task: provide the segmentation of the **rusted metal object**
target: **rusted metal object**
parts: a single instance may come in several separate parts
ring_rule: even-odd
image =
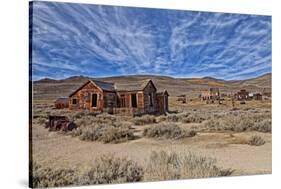
[[[49,116],[48,118],[48,122],[47,122],[45,127],[50,129],[48,130],[51,131],[56,131],[61,130],[67,132],[65,131],[70,131],[76,128],[77,128],[77,127],[74,122],[70,121],[69,120],[66,116]]]

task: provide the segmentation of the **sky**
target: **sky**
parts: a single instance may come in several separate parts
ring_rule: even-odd
[[[94,77],[106,77],[110,76],[142,74],[164,75],[179,78],[202,77],[212,77],[229,80],[252,78],[267,73],[271,73],[272,67],[271,61],[272,36],[271,17],[267,16],[221,13],[143,8],[122,7],[68,3],[45,2],[35,1],[33,5],[32,28],[32,59],[31,63],[32,81],[44,78],[62,79],[67,77],[80,75]]]

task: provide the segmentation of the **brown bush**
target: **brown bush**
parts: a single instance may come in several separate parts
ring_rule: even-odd
[[[80,134],[79,138],[82,140],[89,141],[100,141],[104,143],[117,143],[126,141],[134,139],[134,136],[133,131],[131,131],[129,127],[122,125],[117,126],[115,125],[107,125],[103,124],[101,125],[93,125],[89,127],[81,128],[83,129],[79,132]]]
[[[115,157],[112,155],[103,155],[95,160],[93,164],[83,175],[79,180],[79,184],[83,185],[88,184],[105,184],[112,183],[135,182],[140,181],[143,179],[144,171],[143,173],[143,168],[140,166],[135,162],[126,158],[121,158]]]
[[[230,169],[223,169],[219,167],[215,164],[217,162],[213,159],[199,156],[195,156],[195,155],[189,152],[188,154],[184,154],[172,152],[168,153],[164,151],[157,152],[153,151],[150,156],[146,169],[145,174],[145,180],[155,181],[156,180],[165,180],[178,179],[193,178],[214,177],[223,176],[227,176],[231,175],[233,171]]]
[[[185,137],[191,137],[196,135],[196,132],[194,131],[188,131],[184,130],[177,125],[173,123],[168,123],[160,123],[151,127],[147,128],[145,128],[142,135],[150,138],[154,138],[175,139],[179,139]]]
[[[135,117],[133,120],[134,124],[137,125],[142,125],[156,123],[156,119],[155,116],[149,115],[145,115],[140,117]]]
[[[36,188],[49,187],[55,187],[73,185],[77,182],[78,178],[76,174],[76,170],[72,169],[68,169],[60,168],[53,169],[48,167],[43,167],[35,162],[33,162],[32,171],[32,186]]]
[[[210,130],[220,131],[223,130],[229,130],[238,132],[249,131],[270,132],[271,132],[271,120],[270,115],[258,114],[250,114],[244,113],[240,112],[242,113],[230,114],[223,116],[225,117],[219,118],[213,118],[209,120],[207,120],[204,124],[205,129]]]
[[[258,136],[254,135],[256,136],[252,136],[249,141],[248,143],[249,145],[260,146],[265,144],[266,143],[262,137]]]

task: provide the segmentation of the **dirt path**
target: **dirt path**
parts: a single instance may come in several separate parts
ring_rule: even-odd
[[[196,154],[216,158],[218,166],[235,169],[235,174],[239,175],[244,174],[271,173],[272,168],[271,163],[272,150],[271,143],[271,134],[257,133],[260,135],[266,140],[266,144],[261,146],[250,146],[246,144],[242,144],[244,139],[256,133],[252,132],[231,135],[228,133],[200,133],[194,137],[176,141],[166,140],[158,140],[143,138],[124,143],[116,144],[103,144],[99,142],[88,142],[79,140],[79,139],[53,132],[49,132],[42,127],[38,126],[39,127],[33,126],[33,156],[34,160],[47,164],[50,166],[85,166],[89,163],[94,162],[95,158],[102,154],[113,153],[119,156],[126,156],[144,165],[152,150],[158,150],[173,151],[185,153],[191,151]],[[142,130],[141,128],[135,128],[135,134],[141,136]]]

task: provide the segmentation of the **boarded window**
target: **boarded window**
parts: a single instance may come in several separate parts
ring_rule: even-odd
[[[120,98],[120,107],[125,107],[126,106],[125,101],[125,95],[121,95]]]
[[[152,93],[149,93],[149,103],[152,108],[153,104]]]
[[[92,107],[97,107],[97,94],[92,94]]]
[[[136,108],[137,106],[137,101],[136,94],[131,94],[131,101],[132,107]]]
[[[77,99],[72,99],[72,104],[75,104],[73,105],[77,104]]]

